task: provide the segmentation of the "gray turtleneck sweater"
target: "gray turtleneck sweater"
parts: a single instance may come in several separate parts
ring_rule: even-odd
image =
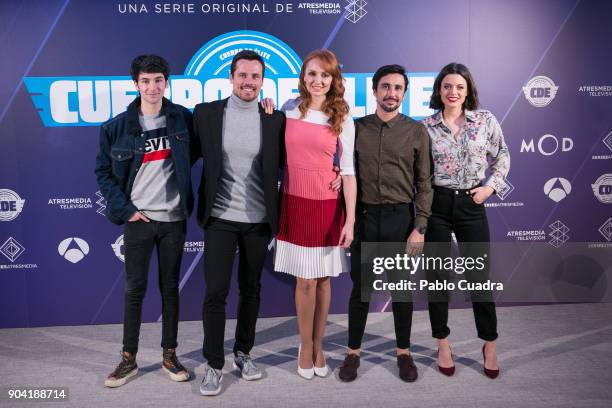
[[[224,113],[222,139],[222,169],[214,204],[211,212],[212,216],[226,220],[239,222],[256,223],[266,222],[266,211],[263,184],[262,157],[261,150],[262,142],[261,125],[257,100],[249,102],[244,101],[232,93],[226,106]]]

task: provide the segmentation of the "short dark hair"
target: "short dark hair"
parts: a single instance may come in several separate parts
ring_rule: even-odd
[[[265,70],[265,66],[264,62],[262,58],[259,54],[254,51],[250,50],[242,50],[235,55],[232,60],[230,68],[230,73],[232,77],[236,69],[236,65],[238,61],[242,59],[249,60],[256,60],[261,64],[262,68],[262,77],[264,76]]]
[[[130,71],[132,79],[137,82],[140,73],[162,73],[167,81],[170,74],[170,67],[167,61],[162,57],[152,54],[150,55],[141,55],[135,58],[132,62]]]
[[[406,73],[405,69],[403,66],[396,64],[392,64],[390,65],[386,65],[378,68],[373,77],[372,81],[372,90],[376,91],[379,82],[381,78],[387,75],[392,74],[399,74],[403,76],[405,85],[404,90],[406,90],[409,82]]]
[[[457,74],[462,76],[465,80],[467,84],[467,95],[462,107],[463,110],[475,110],[478,108],[479,104],[478,94],[475,82],[469,70],[465,65],[458,63],[451,63],[442,68],[435,80],[429,106],[431,109],[440,110],[444,109],[440,94],[440,89],[443,79],[450,74]]]

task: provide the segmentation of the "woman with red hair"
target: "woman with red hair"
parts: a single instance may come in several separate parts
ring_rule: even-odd
[[[354,124],[344,97],[345,91],[342,74],[336,57],[330,50],[317,50],[310,53],[303,62],[299,80],[299,97],[286,103],[282,108],[287,117],[285,140],[287,158],[281,190],[281,210],[275,257],[275,270],[296,276],[295,303],[300,339],[297,374],[309,380],[315,375],[325,377],[329,372],[323,351],[323,339],[331,298],[331,278],[350,269],[344,253],[353,240],[355,216],[356,184],[353,155],[354,147]],[[334,154],[338,155],[343,188],[343,196],[328,185],[337,177],[333,167]]]

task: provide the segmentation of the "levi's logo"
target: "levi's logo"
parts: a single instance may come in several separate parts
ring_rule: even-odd
[[[170,157],[171,151],[169,141],[167,136],[163,136],[161,137],[153,138],[146,140],[145,145],[145,152],[143,160],[143,163],[148,162],[159,160],[164,160]]]

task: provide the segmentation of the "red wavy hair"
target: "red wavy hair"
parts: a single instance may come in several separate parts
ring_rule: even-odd
[[[299,83],[298,87],[301,100],[299,108],[301,114],[300,119],[304,118],[309,108],[312,101],[311,96],[306,88],[304,77],[305,77],[305,70],[308,62],[314,59],[318,59],[323,69],[332,76],[332,82],[321,109],[328,117],[328,123],[334,133],[340,134],[342,130],[342,123],[349,112],[349,107],[344,98],[345,89],[342,75],[338,61],[334,53],[326,49],[321,49],[310,52],[303,62],[299,78]]]

